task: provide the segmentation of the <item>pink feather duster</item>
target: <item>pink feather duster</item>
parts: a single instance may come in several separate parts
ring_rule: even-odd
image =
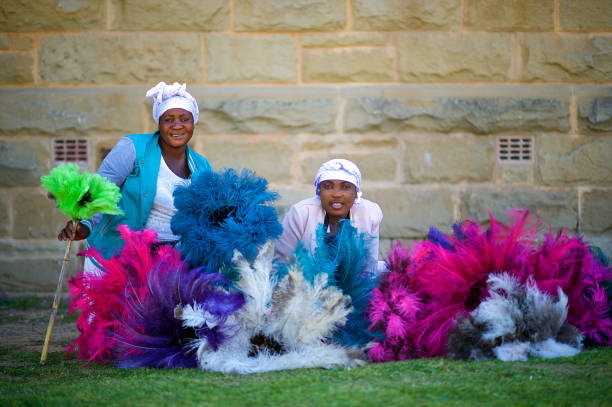
[[[76,324],[81,334],[67,348],[68,355],[78,346],[78,359],[101,362],[112,360],[112,351],[116,341],[108,332],[114,332],[119,326],[118,320],[125,314],[124,305],[125,291],[128,286],[138,294],[139,298],[145,298],[148,291],[146,285],[147,275],[152,266],[162,261],[180,268],[180,252],[168,246],[161,245],[157,250],[152,250],[153,244],[157,242],[157,234],[154,230],[132,231],[125,225],[120,225],[118,229],[125,243],[121,253],[108,260],[104,259],[93,247],[80,254],[93,258],[101,267],[104,273],[100,275],[80,273],[69,281],[71,301],[70,312],[81,311]]]
[[[458,316],[465,316],[488,296],[486,281],[491,273],[508,272],[524,284],[531,275],[535,280],[539,289],[554,296],[559,285],[569,297],[568,323],[573,324],[588,338],[600,343],[612,344],[612,322],[606,315],[609,303],[601,282],[612,277],[610,271],[593,257],[587,245],[579,238],[569,238],[564,231],[556,235],[547,234],[541,246],[536,243],[538,224],[526,211],[515,211],[513,222],[506,225],[491,217],[488,230],[470,219],[454,227],[455,235],[443,237],[445,243],[426,241],[415,243],[411,250],[397,242],[392,246],[387,263],[391,272],[382,278],[380,284],[373,292],[369,310],[370,329],[385,332],[387,338],[371,347],[369,354],[372,359],[379,362],[419,357],[444,356],[448,334]]]

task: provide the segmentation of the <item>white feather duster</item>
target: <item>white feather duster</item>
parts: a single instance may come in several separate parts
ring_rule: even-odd
[[[243,328],[249,331],[257,330],[266,325],[267,318],[269,313],[273,289],[276,282],[272,274],[273,244],[269,240],[260,250],[254,262],[252,267],[244,256],[239,251],[234,251],[233,260],[235,266],[240,274],[240,278],[235,287],[240,290],[245,297],[245,303],[238,313],[238,318],[242,324]]]
[[[344,325],[352,309],[349,305],[350,299],[345,296],[337,288],[327,285],[327,274],[317,274],[313,285],[307,282],[297,266],[293,266],[292,269],[275,290],[272,300],[272,316],[269,327],[269,331],[290,350],[298,349],[302,346],[316,344],[324,340],[337,327]]]
[[[277,370],[318,367],[330,368],[335,367],[352,367],[366,363],[365,354],[359,349],[348,348],[325,342],[325,338],[329,338],[335,328],[344,324],[347,316],[351,311],[350,299],[334,287],[327,285],[327,276],[323,274],[317,276],[313,285],[306,281],[300,268],[296,265],[292,265],[288,274],[277,286],[273,272],[271,242],[262,247],[252,266],[239,252],[234,252],[234,263],[241,276],[235,286],[245,294],[245,303],[242,309],[235,314],[235,320],[242,328],[232,339],[224,342],[218,350],[214,351],[204,343],[200,343],[197,354],[201,369],[226,373],[256,373]],[[251,337],[262,334],[279,343],[281,350],[277,353],[261,349],[253,355]],[[206,319],[204,314],[199,320]],[[193,322],[199,321],[194,317]]]

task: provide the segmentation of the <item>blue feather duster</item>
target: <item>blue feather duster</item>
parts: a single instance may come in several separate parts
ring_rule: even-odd
[[[277,199],[277,193],[267,190],[268,182],[263,178],[257,177],[254,172],[244,169],[239,175],[234,169],[227,169],[221,172],[205,172],[194,178],[190,186],[177,188],[174,193],[174,202],[177,212],[171,220],[171,227],[174,234],[180,236],[179,247],[184,258],[188,260],[192,267],[205,266],[213,272],[220,270],[229,278],[233,280],[232,258],[234,250],[238,250],[250,261],[255,259],[259,246],[268,240],[277,238],[282,231],[275,208],[267,204]]]
[[[334,341],[345,346],[363,346],[378,336],[367,330],[368,324],[366,314],[372,290],[376,286],[378,278],[374,270],[376,265],[371,264],[368,247],[369,239],[365,234],[361,233],[346,220],[342,220],[337,235],[330,238],[326,233],[326,226],[321,224],[317,230],[317,246],[312,254],[300,243],[294,254],[297,261],[302,268],[305,279],[312,283],[316,275],[322,273],[328,274],[328,283],[339,289],[346,295],[350,296],[353,310],[348,317],[347,323],[340,329],[334,333]]]
[[[140,295],[128,286],[125,290],[125,314],[119,320],[120,326],[113,335],[117,341],[118,366],[124,368],[148,367],[161,368],[186,368],[197,367],[197,346],[203,342],[216,351],[220,344],[229,339],[236,333],[239,327],[227,322],[228,317],[239,309],[245,303],[242,294],[237,292],[229,293],[221,287],[227,283],[219,273],[203,273],[197,269],[189,269],[185,263],[178,269],[169,269],[163,261],[156,264],[149,273],[147,278],[148,292],[144,295]],[[197,326],[185,326],[183,319],[176,313],[186,307],[204,310],[209,319]]]

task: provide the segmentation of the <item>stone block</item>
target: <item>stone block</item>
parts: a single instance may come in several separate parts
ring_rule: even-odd
[[[233,97],[221,98],[216,98],[199,95],[195,93],[200,111],[200,118],[197,128],[207,133],[281,133],[285,134],[308,133],[330,133],[334,130],[337,107],[332,97],[304,97],[299,99],[267,97],[237,98]]]
[[[167,82],[179,81],[188,83],[198,81],[202,76],[201,67],[199,34],[193,33],[141,33],[125,34],[81,33],[77,35],[67,34],[53,34],[42,38],[39,51],[40,79],[46,83],[77,84],[144,84],[148,85],[155,84],[162,78]]]
[[[432,226],[448,233],[453,223],[453,200],[451,191],[443,189],[434,189],[430,190],[399,188],[368,190],[366,198],[379,204],[383,213],[383,218],[380,230],[380,235],[390,239],[410,239],[414,238],[421,239],[427,236],[428,229]]]
[[[40,186],[40,176],[44,175],[50,169],[51,157],[51,143],[49,139],[45,138],[31,138],[29,139],[17,138],[11,139],[0,139],[0,186]]]
[[[303,67],[302,76],[304,82],[388,82],[393,80],[394,69],[393,55],[390,49],[380,48],[337,48],[331,49],[304,50],[302,61]]]
[[[353,29],[366,31],[415,30],[434,30],[441,29],[452,30],[460,28],[461,15],[460,2],[453,0],[415,0],[411,1],[399,0],[355,0],[351,2],[354,16]]]
[[[207,52],[206,61],[207,79],[212,82],[297,82],[297,46],[294,38],[288,35],[263,35],[253,36],[243,35],[209,34],[207,38]]]
[[[511,209],[528,209],[537,216],[541,217],[545,227],[551,226],[556,228],[563,227],[575,232],[578,222],[578,195],[576,190],[538,190],[526,187],[495,188],[483,187],[470,187],[460,194],[460,214],[462,219],[472,219],[484,224],[489,224],[489,210],[495,218],[502,221],[508,221]]]
[[[474,33],[410,32],[398,34],[398,68],[400,80],[407,82],[448,82],[471,81],[501,81],[508,80],[511,66],[511,41],[510,34],[500,33]]]
[[[537,181],[544,185],[612,185],[612,137],[599,137],[583,136],[577,137],[557,135],[542,135],[536,139],[537,169]]]
[[[346,9],[346,2],[342,0],[278,0],[274,1],[262,0],[242,0],[236,3],[235,16],[235,31],[334,31],[344,28],[347,22]]]
[[[27,258],[0,258],[0,288],[7,292],[13,293],[54,292],[57,286],[64,251],[60,251],[57,256],[44,258],[37,257]],[[80,264],[78,259],[74,259],[69,264],[63,290],[64,293],[68,292],[68,279],[72,276],[76,275]]]
[[[12,237],[19,239],[44,238],[55,238],[67,221],[66,217],[57,209],[54,201],[47,198],[46,190],[40,189],[35,189],[21,190],[15,193],[12,205],[14,213]]]
[[[120,137],[106,137],[102,138],[98,137],[92,140],[92,144],[91,149],[92,153],[92,157],[90,160],[92,169],[97,170],[106,156],[116,144],[119,141]]]
[[[568,107],[566,102],[559,99],[549,98],[514,98],[430,97],[357,97],[348,100],[345,126],[347,131],[362,132],[399,132],[403,131],[454,132],[464,131],[482,134],[486,134],[510,131],[515,132],[551,131],[566,132],[570,129]]]
[[[502,164],[498,164],[498,171],[499,177],[503,182],[505,184],[527,184],[532,182],[533,176],[533,167],[534,167],[532,163],[506,163]]]
[[[281,204],[292,205],[304,199],[312,197],[315,193],[314,188],[310,182],[308,186],[295,187],[287,188],[281,188],[276,190],[280,196],[276,203]]]
[[[279,198],[274,205],[277,211],[279,222],[283,223],[282,222],[286,214],[292,205],[304,199],[312,197],[315,194],[314,189],[311,184],[310,186],[299,188],[301,189],[290,188],[283,188],[276,190],[279,194]]]
[[[288,35],[262,35],[254,37],[243,35],[209,34],[207,38],[207,48],[206,65],[207,79],[212,82],[295,82],[297,78],[297,56],[295,39]]]
[[[308,137],[300,143],[299,151],[304,152],[316,151],[319,152],[323,150],[327,150],[331,152],[340,148],[343,148],[344,146],[340,147],[342,144],[338,142],[338,138],[327,135],[316,136],[311,134],[304,137]]]
[[[608,36],[588,35],[522,34],[520,40],[523,65],[520,79],[530,81],[559,82],[608,82],[612,74],[612,37]]]
[[[581,223],[582,231],[586,233],[605,233],[612,234],[612,190],[607,190],[592,189],[594,190],[586,191],[581,195]]]
[[[405,150],[402,162],[403,170],[403,182],[412,184],[429,183],[488,182],[492,180],[494,165],[494,141],[489,137],[462,135],[417,136],[404,139]]]
[[[202,154],[208,159],[215,170],[223,168],[245,168],[255,171],[257,175],[265,178],[270,182],[280,182],[289,183],[291,179],[291,163],[294,152],[292,147],[288,141],[280,137],[269,137],[263,138],[259,136],[252,139],[247,136],[233,136],[217,137],[210,136],[199,138],[197,146],[198,152]]]
[[[386,33],[345,33],[323,34],[301,34],[301,43],[302,47],[330,48],[335,47],[358,46],[382,46],[386,44]]]
[[[12,46],[15,50],[26,51],[32,50],[34,47],[34,41],[33,37],[29,36],[19,35],[11,35],[11,40]]]
[[[34,82],[33,67],[34,62],[31,54],[19,52],[7,52],[3,53],[0,53],[0,66],[3,66],[0,70],[0,84],[31,84]]]
[[[17,133],[27,132],[37,135],[44,134],[57,135],[79,133],[86,134],[97,131],[112,132],[122,134],[138,133],[141,129],[141,114],[144,103],[144,89],[93,88],[87,89],[44,89],[33,88],[29,89],[0,89],[0,134],[13,136]]]
[[[466,22],[465,24],[467,28],[479,31],[554,31],[554,20],[553,15],[554,3],[550,1],[532,0],[467,0],[465,6],[467,11]]]
[[[339,153],[331,151],[327,151],[314,155],[310,155],[300,160],[301,178],[301,182],[305,184],[312,184],[316,173],[322,163],[334,158],[342,158],[347,159],[355,163],[358,167],[362,175],[362,182],[365,188],[369,183],[378,181],[387,182],[393,182],[396,180],[397,162],[396,154],[382,151],[343,153]]]
[[[62,242],[55,239],[37,239],[27,240],[5,239],[0,239],[0,258],[8,258],[13,257],[17,258],[36,257],[55,257],[61,260],[66,248],[66,242]],[[72,245],[71,252],[72,256],[85,249],[86,241],[74,241]],[[73,256],[70,261],[74,260]]]
[[[564,31],[612,31],[612,8],[609,0],[589,0],[585,2],[573,0],[559,0],[559,10],[560,28]]]
[[[0,34],[0,50],[8,50],[10,46],[9,43],[9,38],[8,34]]]
[[[605,132],[612,133],[612,97],[602,97],[598,98],[594,98],[582,99],[578,101],[578,122],[581,133],[598,133]]]
[[[0,25],[4,31],[43,31],[66,30],[96,30],[105,29],[106,21],[106,2],[97,0],[74,0],[68,1],[48,0],[26,1],[13,1],[0,1]]]
[[[112,0],[111,5],[111,29],[129,31],[227,31],[230,27],[230,2],[223,0],[209,0],[205,1],[195,0],[180,0],[172,2],[171,11],[168,7],[168,2],[163,0],[149,0],[145,3],[136,1]],[[168,13],[165,19],[162,14],[166,12]]]
[[[588,244],[593,245],[601,249],[604,254],[608,259],[612,259],[612,235],[608,233],[603,235],[596,235],[585,233],[584,235],[584,239]]]
[[[11,219],[10,215],[11,211],[11,199],[9,190],[5,189],[0,191],[0,236],[4,237],[9,235],[11,230]]]
[[[357,148],[362,149],[383,149],[397,151],[398,148],[400,148],[398,140],[394,136],[369,135],[364,135],[366,136],[356,137],[351,139],[349,142]]]

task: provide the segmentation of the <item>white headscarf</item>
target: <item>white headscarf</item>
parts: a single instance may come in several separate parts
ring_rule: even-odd
[[[321,165],[315,176],[314,184],[317,196],[319,193],[319,184],[324,181],[329,180],[339,180],[349,182],[356,186],[357,196],[354,202],[360,204],[362,193],[360,189],[361,179],[361,175],[360,171],[356,165],[350,161],[345,159],[333,159],[326,162]]]
[[[195,98],[186,91],[186,84],[180,84],[176,82],[172,85],[168,85],[164,82],[161,82],[146,92],[146,98],[153,98],[153,117],[156,123],[159,123],[159,119],[163,113],[172,108],[181,108],[192,113],[194,121],[194,125],[198,121],[199,111]]]

